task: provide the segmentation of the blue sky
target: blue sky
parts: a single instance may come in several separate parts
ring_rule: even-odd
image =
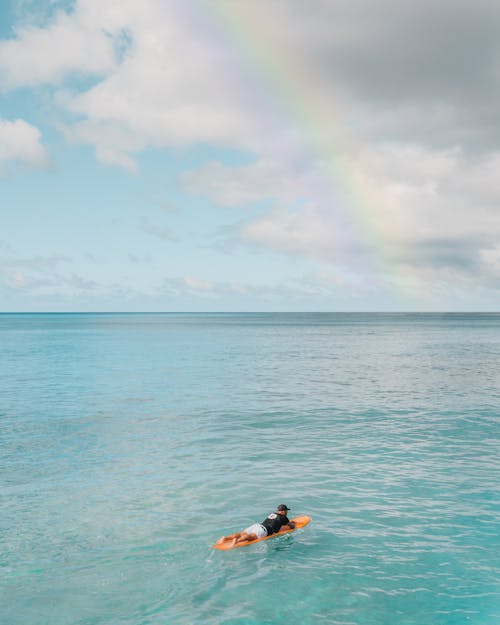
[[[500,267],[500,138],[496,123],[500,92],[491,79],[500,68],[500,45],[491,24],[499,17],[500,10],[491,2],[424,2],[410,9],[386,0],[377,3],[335,1],[270,3],[258,0],[215,1],[106,0],[49,1],[11,0],[0,7],[0,311],[406,310],[498,310]]]

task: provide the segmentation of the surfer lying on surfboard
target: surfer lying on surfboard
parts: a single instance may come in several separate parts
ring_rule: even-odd
[[[289,508],[284,504],[279,504],[276,511],[272,513],[261,523],[255,523],[250,526],[241,532],[234,533],[227,536],[223,536],[217,541],[216,546],[230,542],[231,547],[251,542],[279,532],[281,530],[294,529],[295,525],[294,522],[289,520],[287,514]]]

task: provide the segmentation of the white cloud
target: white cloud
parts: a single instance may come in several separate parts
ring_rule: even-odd
[[[211,281],[201,280],[198,278],[191,276],[185,276],[182,280],[183,285],[190,291],[205,293],[211,293],[214,289],[214,285]]]
[[[182,186],[187,191],[207,196],[220,206],[231,207],[249,204],[272,198],[284,201],[294,202],[306,196],[308,188],[312,188],[314,172],[302,170],[293,174],[284,164],[262,159],[251,164],[237,167],[226,167],[215,161],[211,161],[199,169],[185,172],[181,177]]]
[[[278,282],[274,280],[238,281],[206,280],[192,275],[180,277],[172,277],[164,279],[161,291],[180,298],[186,295],[204,299],[235,301],[241,299],[256,302],[261,301],[289,303],[291,299],[306,302],[327,302],[340,296],[343,289],[347,288],[350,295],[354,300],[366,297],[373,292],[374,285],[359,278],[359,276],[342,267],[338,268],[297,274],[295,271],[289,276],[284,277]],[[386,284],[382,288],[388,289],[390,285]]]
[[[497,174],[500,164],[500,153],[492,153],[478,157],[467,157],[458,147],[445,150],[430,149],[421,145],[388,143],[380,146],[365,147],[349,159],[344,159],[343,171],[349,173],[351,186],[358,193],[347,199],[332,202],[332,196],[323,193],[324,181],[317,170],[303,171],[300,177],[273,162],[253,164],[245,167],[227,167],[214,163],[184,175],[183,181],[187,188],[207,195],[223,205],[265,200],[273,202],[270,211],[249,218],[236,229],[240,243],[284,254],[316,260],[332,265],[343,265],[357,272],[370,265],[382,261],[387,270],[412,272],[424,284],[432,282],[433,276],[453,283],[460,277],[469,282],[474,275],[484,275],[486,281],[496,266],[495,242],[500,238],[500,185]],[[311,201],[297,206],[296,197],[308,197]],[[343,180],[337,179],[332,183],[341,188]]]
[[[21,119],[13,121],[5,120],[0,119],[0,174],[6,163],[13,161],[18,161],[33,167],[46,167],[48,163],[48,154],[41,142],[41,132],[34,126]]]
[[[95,146],[99,160],[134,170],[133,154],[150,146],[186,146],[199,142],[253,150],[261,155],[284,154],[299,141],[312,142],[332,125],[339,127],[351,124],[370,137],[407,137],[408,143],[418,143],[423,135],[430,143],[438,139],[442,144],[454,136],[467,143],[491,141],[496,134],[499,93],[492,76],[498,75],[499,43],[494,25],[499,14],[498,6],[488,0],[473,4],[448,0],[438,4],[426,1],[407,8],[391,0],[384,0],[375,9],[363,1],[316,2],[313,10],[299,2],[271,3],[260,0],[238,0],[237,4],[216,0],[201,5],[164,0],[79,0],[71,12],[58,11],[45,27],[19,27],[16,38],[0,43],[0,74],[6,87],[59,83],[69,74],[94,75],[103,79],[92,87],[75,91],[58,100],[63,108],[81,118],[77,125],[69,124],[66,132],[76,140]],[[235,44],[231,20],[247,29],[249,38]],[[307,126],[317,114],[319,127],[311,133]]]
[[[306,258],[323,260],[327,262],[333,262],[340,259],[346,251],[343,247],[342,232],[329,213],[314,206],[308,206],[301,210],[292,212],[284,210],[276,210],[264,216],[258,217],[243,225],[240,231],[241,240],[245,243],[258,245],[269,249],[287,254],[302,256]]]
[[[203,143],[234,147],[255,146],[255,117],[248,108],[245,93],[235,87],[234,77],[237,72],[223,45],[204,32],[205,25],[195,23],[199,16],[191,6],[182,7],[177,3],[152,1],[141,3],[111,1],[107,3],[108,12],[120,14],[119,24],[103,19],[94,0],[82,0],[73,20],[84,13],[87,32],[102,34],[102,28],[121,28],[127,35],[129,45],[121,60],[104,79],[86,91],[74,92],[63,91],[57,98],[59,105],[82,119],[75,124],[67,125],[65,131],[68,138],[95,146],[97,156],[103,163],[120,165],[132,171],[135,166],[131,155],[148,147],[181,146]]]
[[[115,66],[116,58],[112,33],[105,30],[102,19],[96,23],[92,14],[82,2],[77,10],[70,15],[62,11],[58,12],[51,23],[44,28],[30,26],[22,27],[16,32],[17,38],[0,42],[0,83],[5,90],[21,86],[32,86],[49,83],[56,84],[63,80],[67,74],[75,72],[84,75],[103,75]]]
[[[73,270],[74,266],[74,260],[64,256],[44,256],[20,257],[12,255],[0,257],[0,292],[4,295],[20,295],[29,297],[60,296],[70,297],[88,294],[96,295],[108,292],[114,287],[100,283],[86,276],[81,275]]]
[[[52,285],[57,282],[57,273],[60,265],[70,262],[68,258],[59,256],[45,257],[38,256],[27,258],[15,258],[11,257],[0,257],[0,287],[10,289],[17,291],[30,291]]]
[[[403,215],[406,222],[405,237],[408,241],[446,237],[452,238],[473,237],[486,241],[500,233],[500,215],[496,208],[500,203],[500,182],[497,174],[500,163],[500,152],[490,152],[479,156],[475,155],[469,156],[462,150],[457,148],[438,150],[415,145],[388,144],[371,150],[370,156],[381,175],[387,194]]]
[[[218,38],[216,27],[195,7],[157,0],[142,2],[108,0],[104,6],[96,0],[80,0],[72,13],[59,12],[46,27],[20,29],[16,39],[0,42],[0,75],[6,88],[43,84],[58,85],[70,74],[101,76],[101,80],[87,90],[62,88],[54,100],[61,108],[79,118],[75,123],[67,123],[64,130],[67,138],[95,146],[98,160],[134,171],[133,154],[148,147],[185,146],[202,143],[235,148],[256,149],[265,142],[274,143],[274,137],[267,137],[255,112],[257,85],[246,72],[245,63],[230,53],[224,40]]]

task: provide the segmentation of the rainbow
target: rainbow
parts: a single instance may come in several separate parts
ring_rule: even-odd
[[[319,164],[321,187],[315,190],[315,202],[322,210],[334,215],[336,223],[358,251],[360,264],[372,283],[387,291],[393,299],[393,304],[401,304],[401,298],[412,300],[420,296],[421,281],[415,270],[404,264],[396,257],[395,250],[402,248],[404,239],[400,215],[384,191],[384,182],[363,155],[363,146],[346,124],[346,115],[337,105],[335,96],[287,38],[271,3],[228,1],[219,2],[202,2],[198,5],[212,37],[222,40],[234,57],[232,61],[255,81],[260,101],[261,123],[272,125],[279,119],[299,136],[301,148],[293,153],[283,150],[279,156],[285,163],[293,158],[295,166],[299,162],[309,167],[313,164]]]

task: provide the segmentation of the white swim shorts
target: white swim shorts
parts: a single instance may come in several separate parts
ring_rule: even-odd
[[[250,526],[244,530],[245,533],[250,534],[256,534],[258,538],[262,538],[267,536],[267,531],[265,527],[259,523],[255,523]]]

